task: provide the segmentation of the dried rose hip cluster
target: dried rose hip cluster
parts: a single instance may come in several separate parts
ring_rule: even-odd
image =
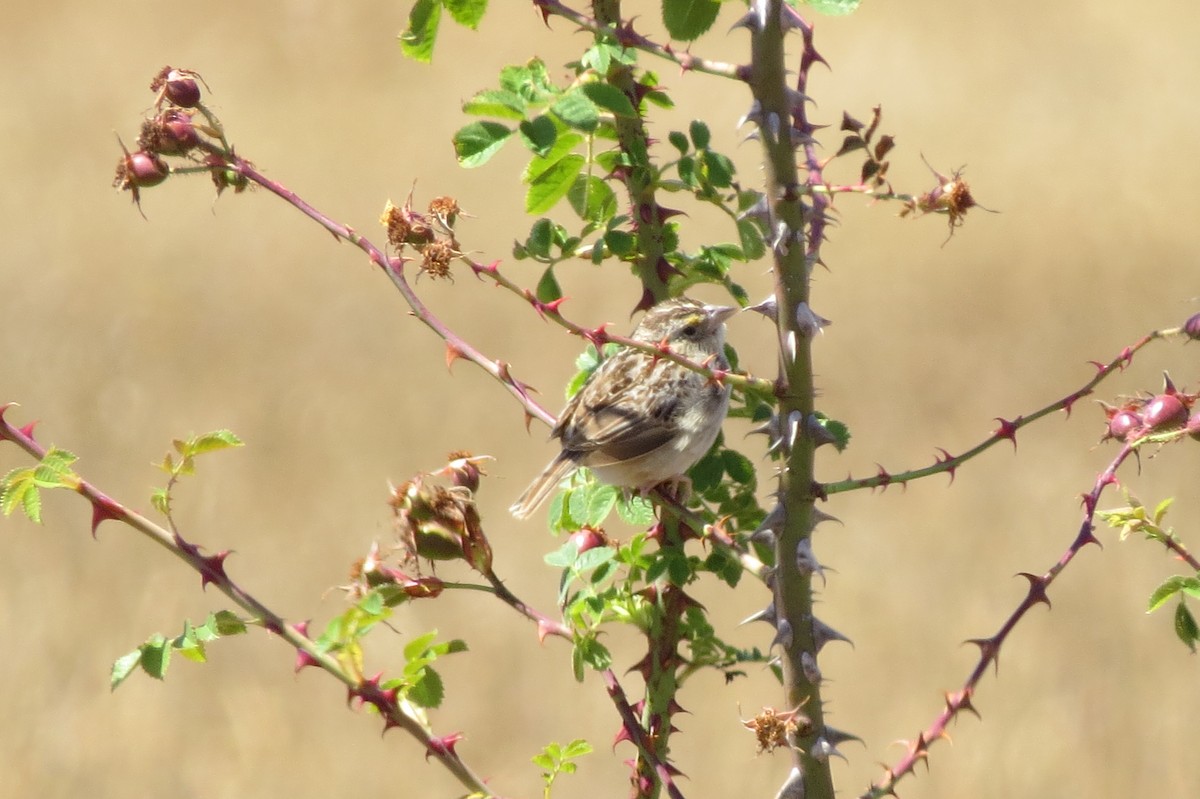
[[[220,192],[229,187],[239,192],[248,186],[246,178],[230,166],[232,151],[224,137],[219,123],[203,104],[201,86],[203,79],[195,71],[167,66],[156,74],[150,85],[155,97],[151,115],[143,121],[135,152],[130,152],[122,142],[123,157],[119,160],[113,186],[122,191],[129,191],[140,210],[140,191],[162,183],[173,171],[166,158],[185,159],[183,169],[189,171],[208,171]]]

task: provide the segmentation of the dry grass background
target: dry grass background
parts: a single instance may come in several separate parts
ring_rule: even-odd
[[[584,39],[546,30],[524,3],[496,3],[480,34],[448,31],[433,68],[402,61],[394,42],[410,3],[215,2],[189,9],[135,2],[45,3],[6,7],[0,34],[0,254],[0,400],[22,402],[13,419],[40,419],[40,439],[75,450],[82,473],[118,498],[144,507],[170,437],[228,426],[246,438],[246,450],[214,457],[178,494],[184,531],[209,548],[235,548],[230,573],[287,617],[326,619],[341,607],[332,587],[374,538],[388,535],[385,482],[437,464],[454,447],[497,456],[480,498],[502,571],[519,594],[549,607],[558,577],[539,563],[554,541],[502,511],[551,451],[499,388],[463,362],[447,375],[440,346],[363,259],[263,192],[212,201],[205,179],[174,180],[145,194],[146,221],[108,186],[118,153],[112,129],[132,140],[153,73],[166,62],[201,70],[239,150],[318,206],[369,234],[385,199],[452,193],[477,217],[461,224],[462,238],[486,257],[504,257],[523,231],[515,151],[476,173],[457,169],[449,142],[461,100],[492,82],[499,67],[539,54],[559,66]],[[948,244],[942,220],[907,221],[848,196],[816,284],[816,309],[836,322],[817,347],[824,409],[852,425],[856,440],[846,455],[821,454],[826,477],[928,463],[936,445],[959,451],[988,433],[994,416],[1016,416],[1068,392],[1129,341],[1196,312],[1199,201],[1190,159],[1197,141],[1200,9],[1110,2],[910,3],[867,3],[854,17],[818,21],[818,45],[835,70],[815,74],[819,119],[885,105],[885,129],[898,137],[891,176],[902,188],[929,185],[921,154],[946,171],[965,162],[978,199],[1001,214],[976,213]],[[154,631],[170,633],[224,604],[164,553],[112,523],[88,539],[88,509],[74,496],[50,497],[44,527],[5,519],[0,567],[0,797],[456,796],[457,787],[398,734],[381,740],[377,721],[344,710],[341,690],[315,672],[292,677],[290,652],[262,634],[219,643],[204,668],[178,660],[163,685],[138,677],[110,696],[107,665]],[[1015,571],[1044,571],[1073,537],[1080,493],[1114,450],[1095,447],[1099,413],[1084,402],[1069,421],[1054,417],[963,470],[950,490],[942,478],[901,491],[838,497],[828,508],[846,524],[821,530],[817,552],[835,570],[823,595],[824,618],[857,640],[824,655],[834,722],[864,737],[835,768],[844,793],[857,792],[938,707],[974,661],[963,639],[992,633],[1024,591]],[[1148,591],[1175,567],[1157,548],[1100,533],[1107,546],[1087,550],[1015,635],[977,697],[984,720],[964,719],[903,796],[1168,796],[1195,790],[1196,663],[1172,637],[1168,615],[1142,613]],[[474,653],[443,664],[451,696],[436,729],[467,731],[460,751],[506,795],[539,793],[531,757],[546,741],[588,737],[601,749],[561,789],[565,798],[622,795],[622,769],[605,750],[617,723],[594,678],[575,686],[561,642],[537,646],[527,623],[473,593],[418,605],[397,617],[398,636],[377,635],[370,665],[391,671],[406,636],[433,628],[469,639]],[[737,719],[777,700],[770,678],[758,672],[730,686],[703,675],[688,694],[677,750],[688,796],[769,796],[787,769],[783,756],[757,758]],[[578,347],[500,293],[465,276],[453,284],[420,284],[430,306],[555,401]],[[1194,546],[1200,539],[1197,447],[1162,452],[1131,485],[1148,500],[1178,495],[1175,522]],[[703,115],[731,150],[744,90],[658,66],[680,107],[655,133]],[[575,319],[625,324],[634,289],[604,292],[593,268],[562,269]],[[1163,366],[1194,387],[1198,347],[1155,346],[1104,394],[1157,386]],[[765,592],[748,582],[734,593],[700,591],[726,626],[764,604]],[[765,323],[744,318],[730,332],[751,365],[770,373]],[[746,36],[736,32],[698,48],[719,58],[742,59]],[[735,149],[745,182],[755,181],[755,146]],[[735,644],[766,645],[764,628],[729,631]],[[769,281],[757,265],[738,277],[760,295]],[[687,240],[699,242],[706,216],[683,220]],[[0,469],[25,464],[12,447],[0,447]],[[649,2],[629,5],[646,20],[656,16]]]

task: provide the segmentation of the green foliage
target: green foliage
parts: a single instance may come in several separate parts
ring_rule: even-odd
[[[710,29],[719,12],[721,4],[720,0],[662,0],[662,15],[664,24],[671,38],[682,41],[693,41]]]
[[[439,27],[442,9],[445,8],[456,23],[473,30],[477,28],[487,8],[487,0],[417,0],[410,12],[408,27],[399,37],[402,53],[407,57],[422,63],[431,62]]]
[[[223,610],[210,615],[202,625],[196,626],[185,620],[182,633],[171,640],[159,634],[153,635],[136,649],[116,660],[111,668],[110,687],[113,691],[120,685],[139,667],[147,674],[155,679],[164,680],[169,665],[173,651],[194,662],[202,663],[207,661],[206,644],[221,638],[246,633],[247,625],[231,611]]]
[[[420,707],[427,708],[437,708],[444,698],[444,687],[439,674],[432,669],[432,664],[444,656],[466,651],[468,646],[462,641],[457,639],[445,642],[436,643],[437,631],[432,631],[409,642],[404,649],[404,655],[406,660],[401,679],[389,681],[387,687],[399,687],[401,695]]]
[[[41,523],[41,489],[69,488],[73,490],[79,487],[80,479],[70,468],[77,459],[75,455],[67,450],[51,447],[35,466],[10,470],[0,481],[0,508],[7,517],[19,507],[28,518],[35,523]]]
[[[156,489],[151,495],[151,504],[163,515],[170,516],[171,491],[180,478],[195,474],[195,459],[200,455],[232,448],[243,446],[243,442],[231,431],[223,429],[191,437],[185,440],[177,439],[172,442],[176,457],[168,452],[158,467],[171,476],[166,486]]]
[[[542,770],[542,778],[545,785],[544,792],[544,797],[549,797],[553,783],[560,774],[573,774],[578,766],[573,761],[592,752],[594,748],[586,740],[576,739],[564,746],[556,743],[550,743],[537,755],[532,758],[532,762]]]
[[[387,621],[392,615],[393,602],[386,590],[379,589],[369,593],[338,616],[330,620],[316,643],[320,650],[335,657],[348,672],[360,677],[364,674],[363,640],[378,625]],[[432,666],[440,657],[468,650],[465,642],[456,639],[438,643],[436,630],[411,640],[404,648],[405,663],[401,676],[384,683],[383,688],[396,688],[399,696],[422,708],[438,707],[445,695],[442,679]]]
[[[488,161],[514,132],[511,128],[498,123],[485,121],[472,123],[459,130],[452,139],[459,164],[468,168],[480,166]]]
[[[1125,507],[1104,511],[1097,511],[1096,515],[1111,527],[1120,530],[1119,538],[1123,541],[1132,533],[1141,533],[1149,540],[1163,542],[1174,539],[1173,531],[1169,528],[1163,528],[1161,524],[1174,498],[1163,499],[1152,512],[1126,490],[1123,495],[1129,504]]]
[[[1125,489],[1124,493],[1128,506],[1105,511],[1097,511],[1096,515],[1115,529],[1121,530],[1119,536],[1122,541],[1132,534],[1140,533],[1148,540],[1175,546],[1181,546],[1171,528],[1164,528],[1162,522],[1174,498],[1169,498],[1160,501],[1153,511],[1149,510]],[[1174,575],[1155,588],[1148,600],[1147,613],[1154,612],[1174,598],[1179,599],[1173,618],[1173,627],[1178,638],[1195,653],[1200,637],[1200,630],[1194,616],[1185,603],[1185,596],[1200,600],[1200,573],[1189,576]]]
[[[532,259],[549,266],[583,256],[596,265],[611,257],[635,265],[643,258],[638,232],[628,215],[619,214],[619,194],[650,196],[656,191],[691,193],[697,200],[716,206],[729,217],[736,243],[709,245],[692,254],[679,251],[677,223],[663,220],[655,237],[673,271],[669,292],[675,296],[702,282],[723,285],[740,304],[748,304],[746,292],[732,277],[733,268],[766,255],[762,223],[747,213],[760,199],[760,193],[739,188],[732,159],[711,148],[711,134],[704,122],[692,121],[687,132],[671,131],[667,139],[680,157],[657,165],[641,139],[622,137],[622,122],[638,121],[647,104],[670,106],[670,98],[659,88],[656,74],[636,69],[636,52],[601,36],[573,66],[575,79],[560,86],[552,79],[545,64],[537,59],[502,69],[496,86],[479,91],[462,105],[465,114],[483,118],[466,124],[453,137],[459,163],[468,169],[484,165],[510,140],[518,140],[530,154],[521,176],[525,188],[524,207],[528,214],[540,217],[566,205],[578,221],[570,225],[547,218],[537,219],[525,240],[514,245],[513,254],[517,260]],[[552,274],[543,271],[537,294],[544,302],[562,295]],[[673,4],[672,11],[687,19],[720,3]],[[638,87],[634,94],[627,90],[630,81]]]
[[[833,16],[847,16],[857,10],[861,0],[802,0],[802,4],[822,14]],[[794,0],[786,0],[793,6],[800,5]]]

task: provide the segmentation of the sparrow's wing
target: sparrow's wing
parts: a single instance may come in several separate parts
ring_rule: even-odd
[[[644,456],[667,444],[677,433],[675,417],[679,406],[678,386],[670,377],[672,364],[664,359],[654,362],[642,357],[622,357],[623,352],[606,362],[573,399],[564,412],[555,433],[561,438],[564,451],[585,455],[589,466],[603,466]]]

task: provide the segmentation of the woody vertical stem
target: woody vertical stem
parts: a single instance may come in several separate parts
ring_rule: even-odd
[[[751,85],[756,105],[750,116],[756,122],[763,149],[774,270],[780,369],[776,388],[786,464],[779,477],[780,522],[776,525],[776,568],[773,590],[778,620],[775,644],[781,655],[787,709],[798,709],[810,722],[797,729],[794,758],[806,799],[832,799],[834,793],[828,762],[829,737],[825,732],[817,656],[819,644],[814,633],[812,570],[802,568],[797,555],[808,543],[814,523],[814,445],[806,423],[813,415],[814,392],[811,338],[815,329],[807,322],[811,269],[818,260],[824,220],[825,195],[806,192],[806,184],[821,181],[819,165],[807,158],[807,179],[801,183],[796,154],[811,141],[803,95],[808,69],[819,58],[811,48],[811,29],[779,0],[754,3],[744,25],[751,31],[752,53]],[[786,84],[784,34],[798,27],[805,33],[798,88],[792,91]]]

